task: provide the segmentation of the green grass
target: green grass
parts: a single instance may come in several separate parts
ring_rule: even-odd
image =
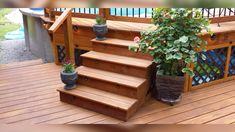
[[[0,10],[0,40],[4,40],[4,35],[8,32],[14,31],[18,29],[19,29],[20,25],[21,24],[16,24],[9,21],[9,20],[4,16],[8,14],[13,10],[9,8],[4,8]]]

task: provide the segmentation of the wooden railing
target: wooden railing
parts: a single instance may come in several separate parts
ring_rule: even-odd
[[[235,8],[202,8],[202,13],[203,17],[208,18],[211,20],[211,23],[218,23],[230,21],[234,21],[235,19]]]
[[[95,18],[99,13],[99,8],[73,8],[72,12],[72,16],[74,17],[87,18]],[[62,13],[65,9],[66,8],[55,8],[53,12],[53,14],[57,15],[61,15]]]
[[[151,22],[152,12],[152,10],[155,8],[74,8],[72,12],[72,16],[74,17],[87,18],[94,18],[98,15],[100,15],[102,14],[107,20],[124,21],[132,22],[149,23]],[[217,23],[230,21],[234,21],[235,19],[235,8],[201,8],[201,9],[203,16],[204,17],[209,18],[211,21],[211,23]],[[63,8],[55,8],[51,13],[55,15],[61,15],[62,13],[65,9]]]
[[[74,62],[74,48],[73,39],[72,22],[72,10],[71,8],[67,8],[55,21],[52,26],[48,29],[48,31],[50,34],[52,46],[54,58],[56,64],[58,64],[60,63],[58,58],[59,52],[58,54],[57,46],[55,42],[55,38],[54,35],[57,30],[62,26],[63,26],[63,30],[65,51],[65,58],[71,59],[70,60],[73,64]]]

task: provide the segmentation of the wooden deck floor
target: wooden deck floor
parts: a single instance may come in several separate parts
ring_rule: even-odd
[[[119,120],[91,111],[64,103],[59,101],[59,94],[55,89],[58,87],[63,85],[60,80],[59,75],[60,67],[54,64],[30,63],[28,66],[26,62],[25,64],[13,65],[8,65],[0,66],[0,123],[14,123],[37,124],[66,124],[64,123],[73,124],[92,124],[90,123],[99,124],[110,124],[123,123],[127,124],[136,123],[140,124],[144,123],[157,124],[173,123],[186,124],[199,124],[204,123],[209,124],[218,123],[235,124],[235,81],[232,81],[187,93],[183,95],[183,100],[178,104],[172,107],[154,100],[152,99],[142,108],[127,122],[123,122]]]

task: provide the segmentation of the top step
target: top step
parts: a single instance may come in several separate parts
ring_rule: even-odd
[[[133,52],[128,49],[129,46],[138,46],[138,44],[133,41],[124,40],[120,39],[110,38],[106,38],[106,39],[101,41],[94,39],[91,40],[92,44],[93,43],[92,47],[94,51],[98,51],[99,52],[112,54],[124,56],[139,58],[141,59],[152,60],[152,56],[148,54],[146,54],[139,52]]]
[[[101,41],[94,39],[90,40],[93,42],[107,44],[118,46],[122,46],[127,47],[131,45],[132,46],[138,46],[137,43],[136,43],[133,41],[124,40],[112,38],[108,38],[106,39]]]
[[[93,60],[98,60],[102,61],[109,62],[117,64],[130,66],[135,67],[144,68],[148,68],[150,65],[151,67],[152,61],[141,59],[129,57],[116,55],[103,53],[94,51],[91,51],[81,55],[81,57],[86,58],[95,59]]]

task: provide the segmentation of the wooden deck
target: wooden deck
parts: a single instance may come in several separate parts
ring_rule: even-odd
[[[223,123],[228,124],[235,124],[235,81],[232,81],[187,93],[183,95],[183,100],[178,104],[172,107],[154,100],[152,99],[132,117],[126,122],[121,121],[101,114],[78,107],[64,103],[59,101],[59,94],[56,90],[57,87],[63,86],[59,76],[60,66],[51,63],[43,64],[40,62],[27,63],[15,65],[8,65],[0,66],[0,123],[13,123],[36,124],[104,124],[114,124],[121,123],[130,124],[134,123],[139,124],[143,124],[147,123],[154,124],[166,124],[170,123],[189,124],[200,124],[204,123],[209,124],[219,124]]]
[[[156,27],[152,24],[147,23],[129,22],[117,21],[107,20],[107,25],[109,29],[114,30],[121,30],[131,32],[138,32],[145,31],[145,30],[154,28]],[[209,25],[209,28],[213,31],[211,32],[218,33],[233,32],[235,29],[234,27],[235,21],[232,21],[228,22],[223,22],[219,24],[221,26],[218,26],[218,23],[213,23]],[[81,27],[93,27],[93,26],[95,23],[95,19],[85,18],[81,18],[73,17],[72,20],[72,24]],[[49,23],[53,23],[54,21],[49,20],[49,18],[47,18],[43,16],[44,17],[41,17],[43,20]],[[206,32],[204,31],[201,33],[203,34]]]

